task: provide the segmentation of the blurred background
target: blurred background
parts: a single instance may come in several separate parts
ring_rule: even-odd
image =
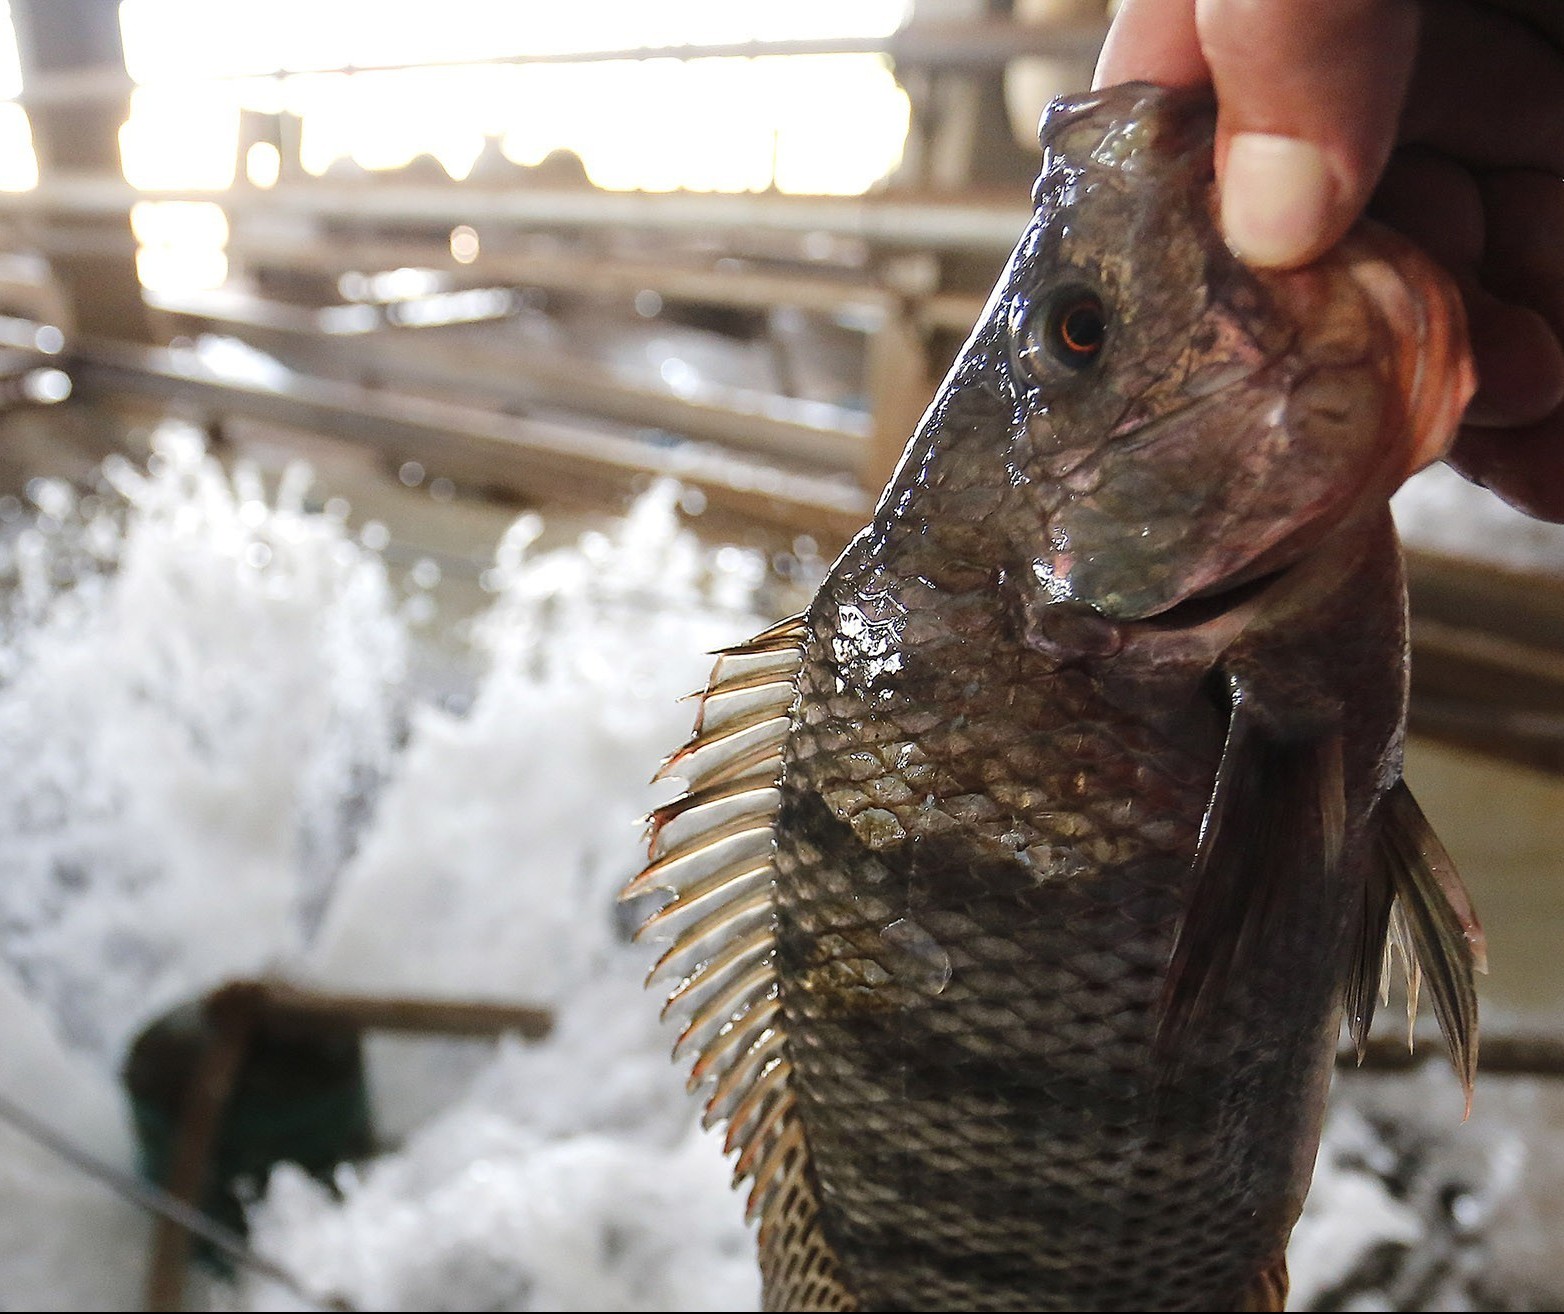
[[[795,610],[861,523],[1028,217],[1039,111],[1052,95],[1085,88],[1109,16],[1101,0],[601,0],[566,7],[520,0],[16,0],[0,5],[0,1309],[754,1309],[754,1242],[639,982],[653,956],[612,896],[639,864],[637,817],[665,798],[644,782],[685,734],[710,651]],[[1368,1066],[1339,1080],[1315,1192],[1293,1248],[1296,1308],[1554,1309],[1564,1297],[1557,1202],[1564,1190],[1564,856],[1564,532],[1524,520],[1440,467],[1414,479],[1395,504],[1411,552],[1415,653],[1410,779],[1470,883],[1489,932],[1483,1076],[1470,1122],[1434,1039],[1409,1060],[1393,1002]]]

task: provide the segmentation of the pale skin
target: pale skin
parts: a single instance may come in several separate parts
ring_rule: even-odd
[[[1531,514],[1564,522],[1564,0],[1122,0],[1098,64],[1098,86],[1133,80],[1214,87],[1218,105],[1217,163],[1223,232],[1236,253],[1254,266],[1287,267],[1304,263],[1335,242],[1365,212],[1405,232],[1454,273],[1463,291],[1480,384],[1448,460],[1462,472]]]

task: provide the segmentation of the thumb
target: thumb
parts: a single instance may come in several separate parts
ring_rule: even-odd
[[[1196,28],[1218,100],[1217,161],[1224,235],[1236,253],[1252,265],[1286,267],[1305,263],[1337,241],[1361,214],[1392,149],[1416,51],[1419,21],[1416,0],[1196,0]]]

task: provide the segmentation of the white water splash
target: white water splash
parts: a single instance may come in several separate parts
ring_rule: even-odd
[[[381,561],[353,546],[336,523],[302,511],[303,472],[288,475],[271,501],[252,474],[228,479],[188,432],[166,431],[149,476],[116,461],[105,471],[124,504],[122,538],[106,510],[81,525],[77,539],[98,542],[115,567],[66,586],[54,579],[50,561],[67,549],[65,492],[49,490],[58,545],[34,527],[16,540],[17,589],[0,698],[0,949],[69,1043],[112,1063],[140,1024],[162,1009],[234,975],[285,967],[297,957],[350,847],[355,820],[391,761],[406,648]]]
[[[270,497],[253,474],[225,475],[189,432],[166,430],[148,474],[113,465],[112,488],[85,509],[62,484],[33,487],[34,514],[8,541],[12,594],[0,684],[0,955],[26,983],[18,1008],[108,1074],[147,1018],[232,976],[267,971],[345,989],[553,1004],[559,1026],[545,1044],[507,1047],[370,1038],[371,1083],[382,1135],[410,1137],[404,1149],[342,1177],[340,1198],[284,1171],[256,1210],[255,1246],[361,1308],[739,1308],[758,1299],[753,1248],[718,1145],[693,1130],[695,1114],[640,985],[648,955],[629,943],[613,895],[643,857],[635,818],[663,799],[646,784],[660,757],[687,734],[692,710],[676,700],[704,680],[710,648],[745,637],[766,623],[752,609],[765,562],[741,549],[706,550],[678,521],[676,486],[654,486],[617,527],[551,553],[535,552],[540,522],[524,515],[504,537],[484,581],[495,600],[469,627],[466,658],[478,675],[470,703],[459,711],[408,686],[411,635],[379,554],[352,541],[339,517],[306,509],[307,475],[292,471]],[[274,1308],[283,1295],[254,1280],[212,1298],[235,1308]],[[46,1265],[35,1298],[70,1308],[73,1278]],[[140,1265],[128,1265],[117,1301],[94,1287],[95,1303],[134,1305]],[[8,1299],[25,1257],[0,1241]],[[67,1209],[56,1221],[87,1248]]]

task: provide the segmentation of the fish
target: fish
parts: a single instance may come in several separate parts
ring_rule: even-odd
[[[691,738],[663,767],[688,788],[649,817],[649,862],[623,893],[662,900],[638,934],[667,944],[651,973],[680,1029],[674,1047],[747,1182],[767,1310],[1280,1310],[1287,1294],[1286,1244],[1308,1188],[1343,1019],[1360,1056],[1396,950],[1412,1008],[1425,987],[1470,1103],[1478,1053],[1475,971],[1486,969],[1483,933],[1453,864],[1401,777],[1408,662],[1406,591],[1388,496],[1449,443],[1474,385],[1458,296],[1450,280],[1404,239],[1364,224],[1316,263],[1291,271],[1250,270],[1223,246],[1214,216],[1213,105],[1201,93],[1130,84],[1053,102],[1040,127],[1043,156],[1030,222],[865,527],[836,560],[808,609],[717,655]]]

